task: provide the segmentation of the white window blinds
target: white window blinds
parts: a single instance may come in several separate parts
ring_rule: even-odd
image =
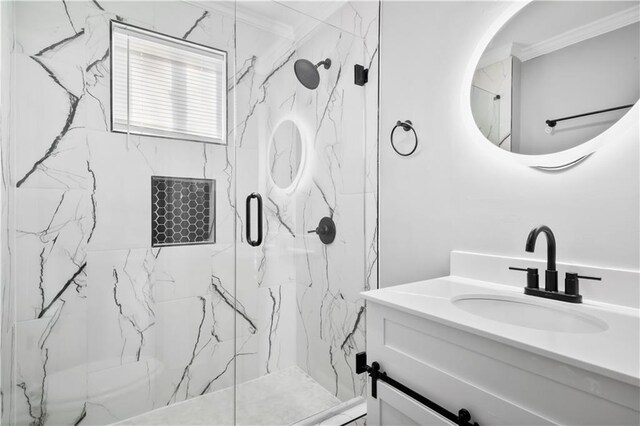
[[[226,144],[226,56],[225,52],[114,22],[112,26],[111,48],[112,56],[111,80],[112,100],[112,131]]]

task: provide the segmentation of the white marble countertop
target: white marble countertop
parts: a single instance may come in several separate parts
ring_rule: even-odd
[[[636,386],[640,386],[640,310],[584,300],[581,305],[524,295],[523,289],[494,283],[453,276],[439,278],[375,290],[362,293],[367,301],[395,308],[424,318],[572,365]],[[499,321],[487,319],[458,308],[451,301],[466,295],[481,295],[504,296],[549,308],[594,317],[607,323],[606,330],[595,333],[574,333],[543,330],[514,325]]]

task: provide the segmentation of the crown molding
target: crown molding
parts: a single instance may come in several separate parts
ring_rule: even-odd
[[[630,8],[608,16],[560,34],[551,38],[526,47],[523,47],[517,56],[523,62],[583,41],[618,29],[640,21],[640,5],[636,5]]]
[[[522,62],[559,50],[563,48],[621,28],[640,21],[640,4],[627,9],[565,32],[543,41],[528,46],[517,43],[512,43],[494,48],[485,52],[480,59],[477,68],[482,68],[506,59],[511,56],[517,57]]]

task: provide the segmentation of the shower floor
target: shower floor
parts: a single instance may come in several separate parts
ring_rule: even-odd
[[[298,367],[291,367],[238,385],[237,390],[238,406],[237,425],[289,425],[340,404],[340,400],[330,393]],[[227,388],[162,408],[122,421],[117,425],[233,425],[233,388]]]

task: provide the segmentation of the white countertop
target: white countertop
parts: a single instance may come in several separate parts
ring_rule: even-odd
[[[581,305],[524,295],[522,288],[452,276],[439,278],[375,290],[362,293],[367,301],[395,308],[424,318],[572,365],[636,386],[640,386],[640,310],[584,300]],[[572,333],[542,330],[518,326],[486,318],[464,311],[451,302],[462,295],[484,295],[507,296],[538,305],[595,317],[608,325],[607,330],[595,333]]]

